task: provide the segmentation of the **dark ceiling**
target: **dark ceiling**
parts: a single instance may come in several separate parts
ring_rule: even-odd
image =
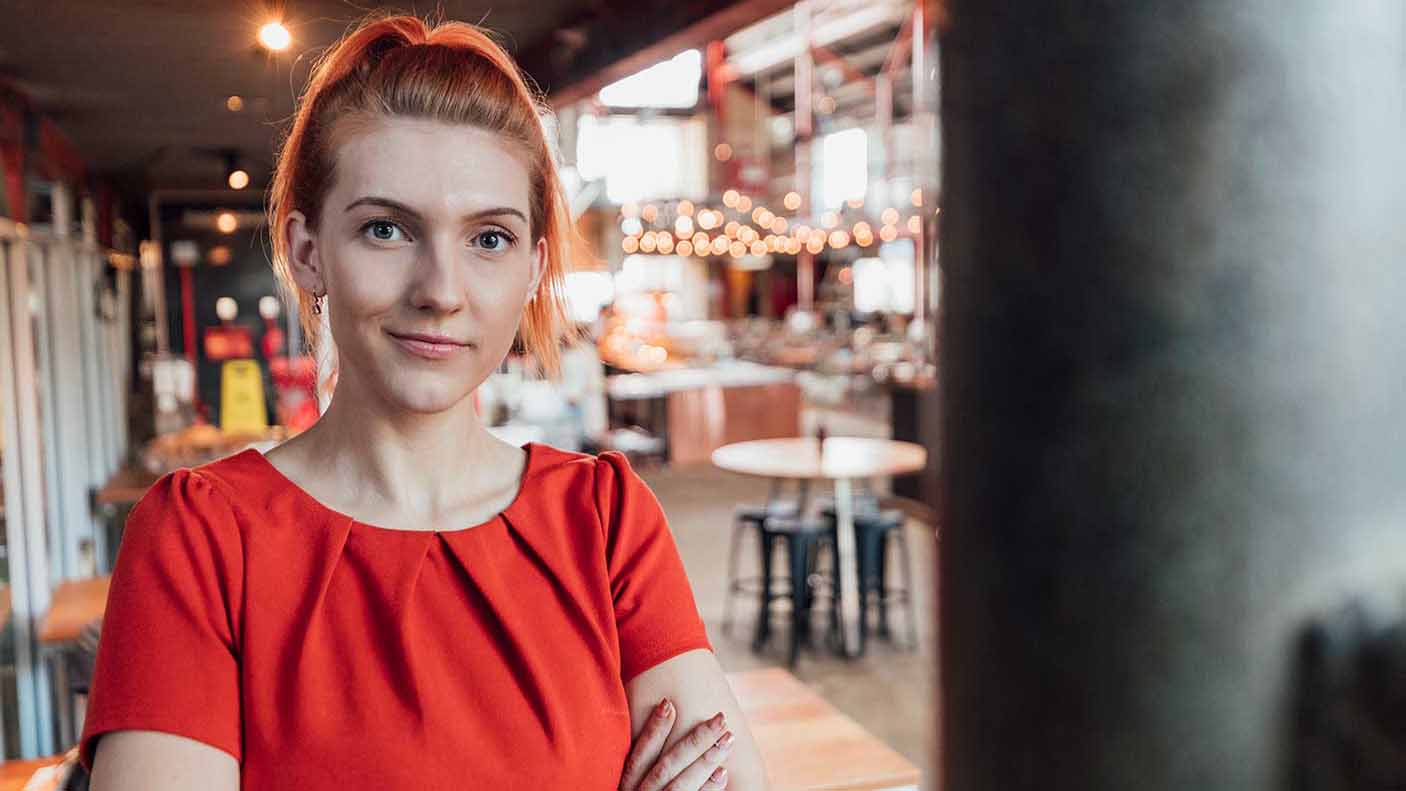
[[[3,0],[0,4],[0,80],[17,89],[69,137],[91,170],[104,176],[131,199],[155,189],[212,189],[224,187],[223,150],[236,149],[254,181],[245,192],[257,204],[268,179],[274,146],[318,53],[376,6],[342,0],[288,0],[276,4],[295,41],[287,51],[272,55],[255,44],[256,29],[271,16],[268,3],[251,0]],[[764,17],[789,3],[775,1],[701,2],[686,0],[539,0],[512,2],[439,0],[435,3],[404,3],[404,10],[479,22],[492,29],[546,91],[574,90],[653,52],[702,44],[686,40],[688,35],[716,37]],[[244,110],[232,113],[225,104],[231,94],[244,98]]]

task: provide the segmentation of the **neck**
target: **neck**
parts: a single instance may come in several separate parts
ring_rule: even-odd
[[[439,413],[396,413],[371,398],[361,396],[344,380],[335,392],[325,414],[304,433],[303,441],[312,458],[326,459],[325,474],[350,502],[390,504],[402,512],[431,515],[449,510],[497,476],[487,473],[499,465],[508,446],[488,433],[473,408],[473,398],[466,398],[451,408]]]

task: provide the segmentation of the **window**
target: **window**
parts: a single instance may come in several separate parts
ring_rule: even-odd
[[[653,199],[704,198],[707,193],[706,127],[702,119],[683,119],[663,118],[641,119],[631,116],[582,116],[578,124],[577,147],[577,167],[581,178],[587,180],[601,178],[605,179],[607,200],[616,204]]]
[[[574,271],[565,273],[564,295],[570,317],[573,321],[589,323],[596,320],[602,306],[610,303],[614,298],[614,283],[611,273],[606,271]]]
[[[853,264],[853,287],[854,309],[860,313],[887,312],[912,314],[914,310],[915,288],[914,246],[911,240],[905,239],[883,244],[879,251],[880,257],[862,258]]]
[[[847,200],[864,197],[867,189],[868,179],[868,162],[867,133],[861,128],[853,128],[823,136],[819,141],[819,154],[815,166],[816,194],[820,196],[823,209],[837,208]]]
[[[619,107],[691,108],[697,104],[701,77],[701,53],[695,49],[683,52],[669,60],[651,66],[633,75],[606,86],[599,93],[599,99],[605,105]]]

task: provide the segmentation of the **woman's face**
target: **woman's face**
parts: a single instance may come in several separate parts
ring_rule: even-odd
[[[532,238],[529,175],[522,152],[491,133],[471,127],[417,119],[393,118],[362,124],[343,136],[335,152],[334,183],[325,198],[315,232],[294,212],[287,229],[294,273],[301,287],[327,295],[326,308],[339,360],[339,387],[354,387],[359,397],[376,399],[395,412],[438,413],[459,403],[497,367],[511,346],[525,305],[540,279],[546,242]]]

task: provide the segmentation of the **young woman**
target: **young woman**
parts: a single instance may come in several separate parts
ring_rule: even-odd
[[[162,478],[132,511],[117,562],[80,746],[96,791],[184,789],[629,789],[764,788],[763,766],[710,646],[660,505],[621,454],[572,454],[532,442],[523,449],[498,441],[479,423],[470,394],[499,364],[518,333],[549,372],[555,368],[563,315],[560,293],[569,220],[538,104],[509,57],[476,27],[395,16],[363,25],[328,52],[315,70],[280,155],[269,202],[277,269],[299,296],[310,338],[324,319],[335,343],[339,378],[329,406],[316,425],[265,455],[253,450]]]

